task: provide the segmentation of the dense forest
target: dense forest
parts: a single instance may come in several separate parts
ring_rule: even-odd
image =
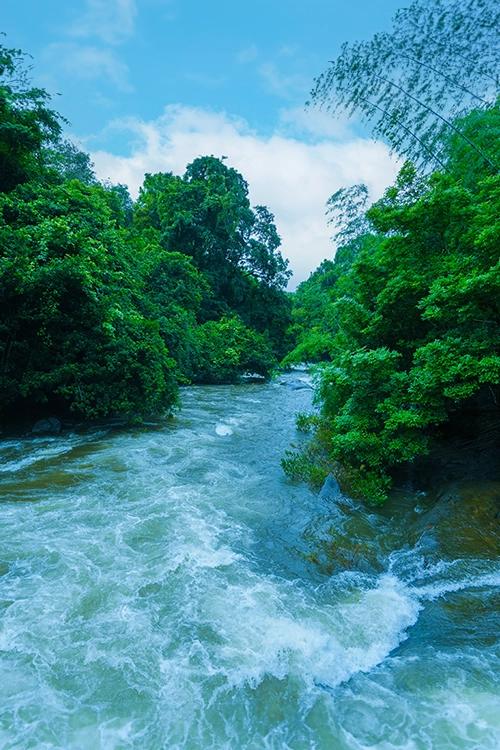
[[[500,417],[500,175],[500,116],[496,62],[498,9],[486,0],[463,7],[458,3],[414,4],[397,15],[393,33],[349,46],[318,81],[312,99],[326,106],[356,111],[407,160],[394,184],[380,200],[367,209],[368,191],[363,184],[340,190],[329,200],[328,211],[336,230],[337,251],[333,260],[325,260],[295,294],[292,329],[298,342],[284,363],[317,362],[318,412],[299,417],[299,427],[313,434],[305,449],[288,455],[283,464],[291,476],[319,484],[333,468],[350,492],[376,503],[385,501],[396,468],[430,452],[446,425],[469,421],[471,413],[488,412],[498,426]],[[470,63],[464,68],[465,52]]]
[[[247,184],[241,174],[213,156],[196,158],[182,175],[148,173],[135,203],[124,185],[101,184],[95,177],[90,158],[62,136],[65,120],[51,108],[49,93],[31,84],[26,55],[20,51],[0,46],[0,418],[5,421],[55,414],[63,418],[92,419],[119,416],[135,420],[167,411],[176,403],[178,386],[187,383],[233,383],[246,371],[267,377],[286,352],[291,303],[285,290],[290,273],[282,256],[273,216],[264,206],[250,207]]]

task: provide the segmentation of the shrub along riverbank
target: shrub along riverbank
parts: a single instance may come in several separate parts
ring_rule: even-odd
[[[327,203],[337,249],[334,261],[326,260],[296,292],[293,330],[299,341],[285,363],[309,360],[321,364],[317,372],[319,414],[300,417],[299,426],[313,433],[307,449],[287,456],[283,464],[291,475],[319,483],[333,468],[349,490],[375,504],[385,500],[396,473],[415,467],[422,456],[446,452],[445,446],[462,442],[480,447],[486,430],[488,447],[500,438],[500,119],[498,79],[498,4],[490,0],[473,0],[465,4],[456,0],[415,0],[395,13],[391,28],[360,41],[346,42],[328,68],[316,79],[311,96],[313,104],[365,124],[405,162],[395,184],[367,211],[369,190],[362,184],[338,190]]]
[[[300,426],[313,432],[306,450],[288,455],[283,464],[292,476],[319,483],[334,467],[351,492],[379,503],[386,499],[395,468],[429,452],[451,422],[470,421],[471,412],[491,412],[493,422],[499,422],[500,387],[500,178],[497,171],[468,146],[462,134],[472,138],[499,164],[500,111],[497,106],[472,112],[457,125],[462,135],[449,139],[444,168],[422,176],[407,162],[394,185],[366,212],[355,212],[361,189],[335,197],[350,202],[349,223],[343,234],[350,239],[338,249],[334,261],[325,261],[297,291],[294,304],[294,330],[299,342],[284,362],[321,362],[317,371],[319,413],[300,420]]]

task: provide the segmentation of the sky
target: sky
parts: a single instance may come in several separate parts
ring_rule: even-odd
[[[33,56],[33,78],[54,96],[53,106],[68,119],[67,134],[91,155],[99,178],[127,184],[135,198],[146,172],[169,171],[181,174],[189,162],[203,154],[228,157],[226,163],[238,169],[248,181],[252,205],[265,204],[275,215],[283,250],[294,272],[291,288],[310,274],[324,258],[333,257],[332,232],[325,215],[325,202],[336,189],[364,181],[376,200],[395,177],[398,164],[383,143],[372,141],[369,132],[354,121],[305,106],[315,79],[339,51],[342,43],[367,38],[390,27],[391,18],[405,0],[239,0],[0,0],[0,30],[5,32],[4,45],[23,49]]]

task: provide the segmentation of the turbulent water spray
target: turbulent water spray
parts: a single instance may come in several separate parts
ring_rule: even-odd
[[[278,461],[294,435],[294,412],[309,408],[310,390],[292,390],[285,378],[282,384],[184,389],[182,412],[175,422],[134,431],[102,431],[33,440],[5,441],[2,445],[2,541],[0,565],[0,683],[2,687],[0,747],[8,748],[181,750],[288,748],[497,748],[500,740],[494,681],[499,656],[491,639],[484,644],[469,612],[490,597],[497,570],[489,558],[439,562],[426,547],[401,538],[401,528],[392,527],[390,518],[349,505],[350,512],[325,493],[319,498],[305,487],[287,483]],[[376,566],[344,565],[326,571],[309,560],[323,529],[339,550],[345,538],[361,547],[368,539],[376,553]]]

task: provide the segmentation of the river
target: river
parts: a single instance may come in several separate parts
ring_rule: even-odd
[[[331,481],[320,495],[285,480],[279,458],[296,437],[293,414],[310,406],[311,390],[290,388],[294,374],[280,384],[183,388],[183,408],[174,419],[133,429],[94,428],[60,436],[3,440],[0,444],[0,747],[4,750],[256,750],[453,749],[496,750],[500,747],[498,583],[498,485],[436,488],[436,493],[397,493],[385,509],[376,512],[347,499]]]

